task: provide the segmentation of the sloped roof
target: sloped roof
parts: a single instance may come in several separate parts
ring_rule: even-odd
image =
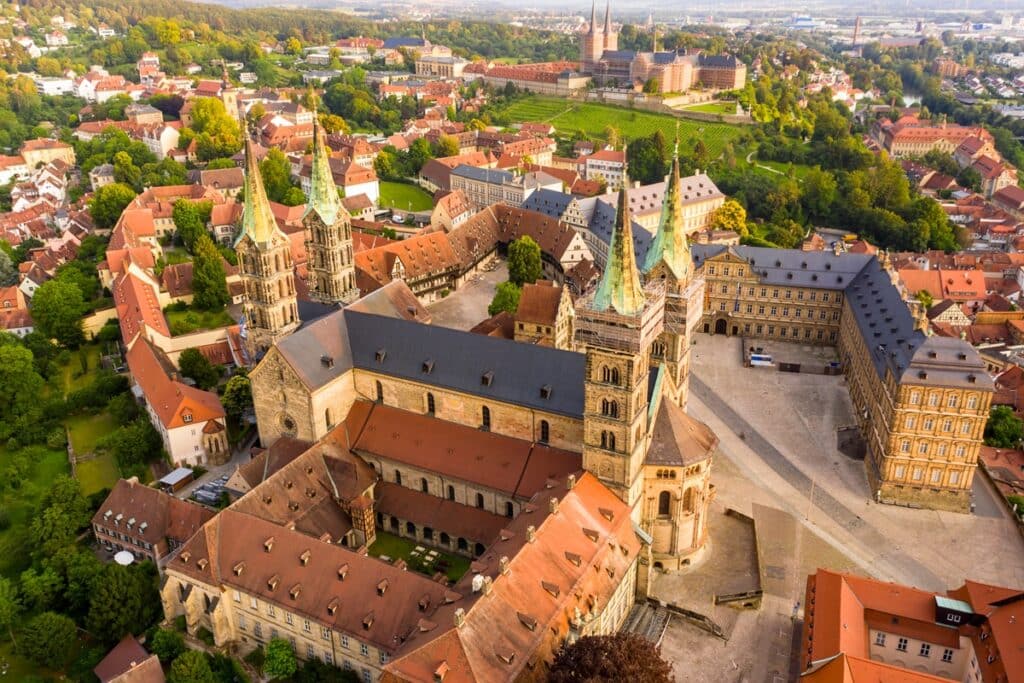
[[[718,443],[718,437],[706,424],[691,417],[681,408],[673,402],[666,399],[661,402],[654,424],[652,440],[645,459],[645,465],[685,466],[705,460],[711,456]]]
[[[518,307],[515,316],[517,321],[553,326],[556,320],[562,293],[562,289],[553,282],[541,280],[536,283],[525,283],[522,288]]]
[[[136,519],[131,535],[141,538],[154,545],[164,542],[168,537],[182,543],[193,536],[215,513],[208,508],[168,494],[159,489],[144,485],[135,480],[119,479],[92,518],[93,523],[111,527],[116,516],[123,515],[122,522],[126,524],[129,519]],[[145,523],[145,529],[140,528]]]
[[[126,354],[127,364],[134,380],[166,429],[172,429],[190,424],[199,425],[209,420],[224,419],[225,413],[217,394],[192,387],[169,376],[165,364],[158,358],[157,351],[145,337],[139,337]]]

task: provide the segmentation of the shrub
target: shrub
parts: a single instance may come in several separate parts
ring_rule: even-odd
[[[64,428],[56,428],[50,432],[47,438],[46,445],[52,449],[62,449],[67,447],[67,436]]]

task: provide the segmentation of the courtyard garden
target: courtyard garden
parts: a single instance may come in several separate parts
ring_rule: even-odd
[[[411,569],[430,576],[443,571],[451,582],[456,582],[469,570],[470,558],[445,552],[390,533],[377,531],[375,543],[369,548],[369,554],[385,561],[392,562],[398,559],[404,560]]]

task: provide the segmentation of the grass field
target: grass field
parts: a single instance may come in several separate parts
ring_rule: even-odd
[[[692,111],[706,113],[732,115],[736,113],[736,102],[709,102],[683,107],[684,111]]]
[[[380,181],[380,195],[378,203],[380,207],[393,208],[410,211],[427,211],[433,208],[432,198],[428,193],[416,186],[403,183]]]
[[[101,349],[99,344],[91,344],[82,347],[76,351],[71,352],[70,358],[67,364],[63,365],[61,372],[55,376],[60,378],[60,387],[54,387],[53,378],[50,382],[52,390],[59,389],[66,396],[69,392],[86,387],[91,383],[100,367],[100,361]],[[86,359],[87,370],[83,372],[82,361],[83,354]]]
[[[68,418],[65,423],[70,432],[71,442],[77,457],[93,452],[98,441],[105,435],[116,429],[118,425],[113,417],[107,412],[94,415],[80,415]],[[96,457],[76,463],[76,477],[80,482],[84,494],[89,495],[103,489],[113,487],[121,475],[111,453],[103,453]]]
[[[226,310],[214,312],[189,309],[184,311],[164,310],[173,337],[174,336],[200,330],[213,329],[231,325],[235,322]]]
[[[59,475],[70,472],[66,452],[62,450],[51,450],[44,447],[32,447],[28,453],[22,453],[29,463],[28,474],[17,489],[6,488],[0,495],[0,507],[9,514],[10,527],[0,532],[0,576],[14,576],[30,564],[31,559],[28,546],[28,531],[30,522],[42,498],[49,489],[53,480]],[[18,454],[0,448],[0,471],[5,470]]]
[[[554,125],[559,134],[568,135],[580,131],[591,137],[604,138],[606,126],[615,126],[625,141],[647,136],[660,129],[670,142],[674,137],[677,121],[679,125],[680,142],[684,147],[699,138],[703,140],[712,156],[718,156],[727,142],[740,135],[741,127],[725,124],[704,122],[677,118],[669,115],[599,104],[573,102],[556,98],[530,97],[514,102],[502,112],[514,121],[533,121],[548,122]]]
[[[379,530],[376,535],[376,540],[369,549],[369,554],[375,557],[386,556],[393,560],[400,557],[409,564],[411,569],[414,565],[411,559],[413,550],[419,545],[429,551],[434,549],[429,546],[420,544],[408,539]],[[450,581],[456,582],[469,570],[470,560],[462,556],[439,551],[438,561],[445,561],[448,565],[446,573]]]

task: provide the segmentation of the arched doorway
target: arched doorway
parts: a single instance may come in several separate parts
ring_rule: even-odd
[[[715,321],[714,332],[716,334],[726,334],[727,330],[727,321],[723,318]]]
[[[738,333],[739,329],[737,325],[732,325],[731,330],[731,336],[736,336]]]

